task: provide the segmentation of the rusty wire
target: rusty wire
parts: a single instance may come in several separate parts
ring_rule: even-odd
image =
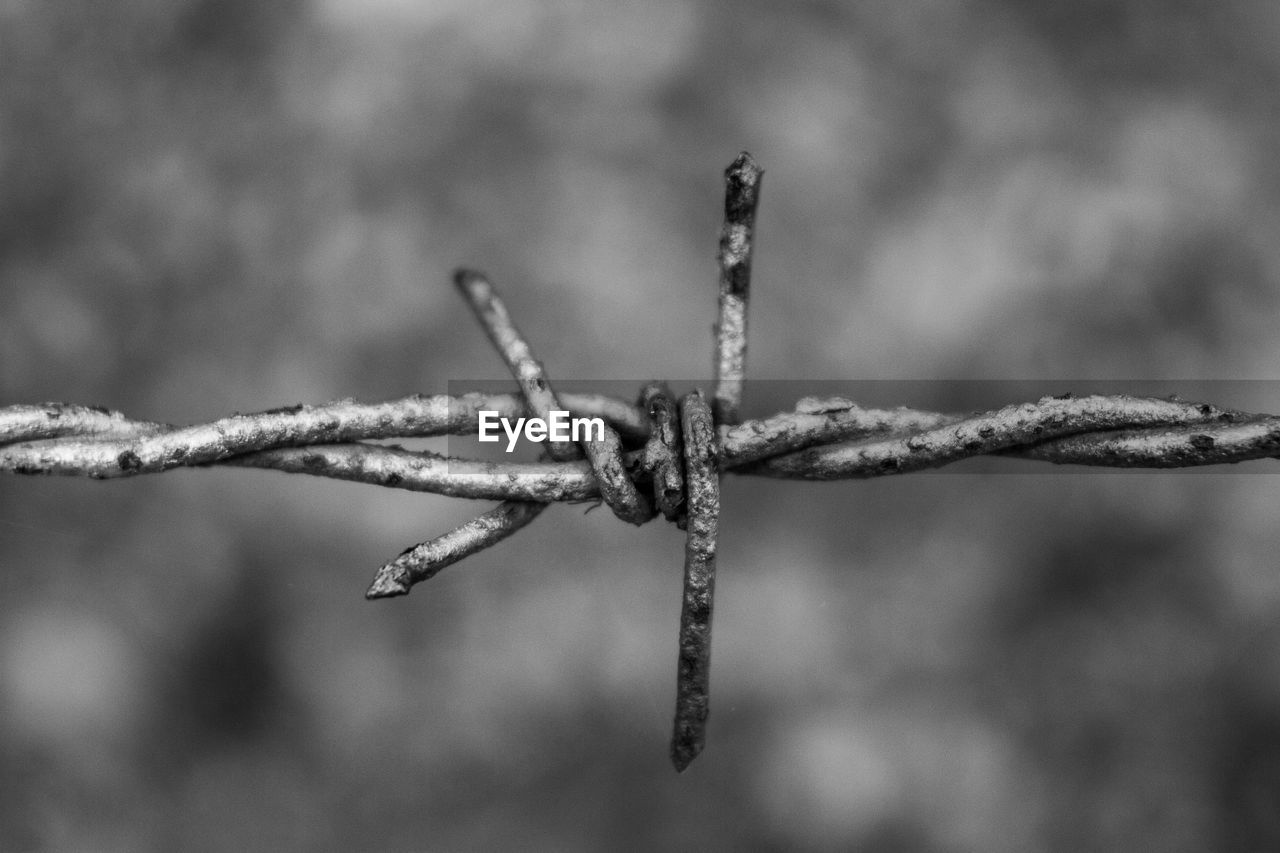
[[[1250,413],[1171,398],[1066,395],[964,416],[906,408],[872,409],[842,397],[801,399],[792,411],[738,423],[746,347],[746,315],[755,214],[761,171],[745,152],[726,171],[725,221],[720,238],[721,297],[716,347],[716,385],[711,413],[697,392],[677,401],[662,382],[644,386],[637,403],[594,394],[557,394],[484,274],[460,269],[454,280],[518,381],[521,394],[416,395],[373,405],[346,400],[320,405],[297,405],[185,427],[134,420],[106,408],[57,403],[0,407],[0,471],[26,475],[70,475],[104,479],[212,465],[254,467],[504,503],[450,532],[407,549],[378,570],[366,597],[401,596],[445,567],[500,541],[533,521],[550,502],[602,498],[620,519],[639,525],[659,515],[688,530],[672,760],[681,771],[702,749],[708,709],[710,636],[720,472],[821,480],[886,476],[934,468],[989,454],[1062,464],[1140,468],[1192,467],[1280,457],[1280,416]],[[370,442],[375,440],[476,433],[482,409],[511,418],[558,409],[607,421],[603,440],[548,446],[545,461],[534,463],[479,462]]]

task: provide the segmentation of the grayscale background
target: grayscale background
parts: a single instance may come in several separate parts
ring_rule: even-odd
[[[0,0],[0,405],[52,400],[104,405],[140,418],[185,423],[299,402],[443,392],[450,380],[503,378],[504,370],[448,280],[459,263],[489,271],[553,379],[709,378],[723,168],[744,148],[765,166],[751,316],[750,376],[769,380],[1024,379],[1059,394],[1092,380],[1275,379],[1280,371],[1280,4],[1264,2],[884,0],[880,2],[415,2],[411,0]],[[682,535],[669,525],[630,529],[604,512],[556,506],[516,538],[448,570],[403,600],[364,602],[373,569],[408,545],[450,529],[487,505],[258,471],[198,470],[113,482],[0,478],[0,847],[6,851],[622,849],[753,849],[898,851],[1259,850],[1280,848],[1280,478],[1223,474],[934,475],[823,485],[725,478],[708,749],[679,777],[666,758],[674,695]],[[768,415],[787,403],[747,399],[747,415]]]

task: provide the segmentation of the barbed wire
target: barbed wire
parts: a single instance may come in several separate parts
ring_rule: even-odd
[[[518,382],[519,394],[415,395],[372,405],[348,399],[320,405],[296,405],[189,426],[134,420],[107,408],[61,403],[0,407],[0,471],[24,475],[68,475],[105,479],[216,465],[259,468],[502,503],[452,531],[409,548],[377,570],[367,598],[401,596],[442,569],[506,538],[531,522],[552,502],[600,499],[622,520],[640,525],[660,515],[687,531],[676,716],[670,755],[680,771],[703,749],[709,704],[709,663],[721,473],[812,480],[880,477],[936,468],[977,456],[995,455],[1060,464],[1138,468],[1192,467],[1280,457],[1280,416],[1245,412],[1198,402],[1122,395],[1058,396],[967,415],[903,408],[868,408],[844,397],[803,397],[790,412],[739,422],[746,353],[746,321],[755,212],[762,172],[745,151],[726,170],[725,222],[720,239],[720,309],[716,338],[716,383],[710,408],[697,390],[677,400],[662,382],[645,385],[635,403],[600,394],[557,394],[488,278],[473,269],[458,270],[454,281]],[[607,426],[599,440],[547,443],[543,461],[532,463],[478,461],[372,442],[383,440],[478,433],[481,411],[512,419],[528,415],[545,418],[555,409],[602,420]]]

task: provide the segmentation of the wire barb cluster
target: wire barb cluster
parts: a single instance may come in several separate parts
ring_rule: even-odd
[[[369,599],[402,595],[451,564],[495,544],[531,522],[552,502],[601,499],[624,521],[640,525],[659,515],[687,531],[675,722],[671,746],[672,762],[682,771],[703,748],[709,704],[709,662],[721,472],[816,480],[877,477],[940,467],[970,457],[992,454],[1061,464],[1155,468],[1190,467],[1280,457],[1280,416],[1249,413],[1175,399],[1125,396],[1061,396],[964,416],[905,408],[871,409],[845,398],[804,398],[789,412],[739,423],[746,345],[746,316],[755,215],[762,171],[745,152],[726,171],[725,219],[720,246],[720,308],[716,347],[716,386],[710,408],[698,391],[677,400],[662,382],[644,386],[636,403],[594,394],[557,394],[486,276],[470,269],[456,272],[455,283],[517,380],[520,394],[416,395],[373,405],[347,399],[322,405],[297,405],[185,427],[135,420],[105,408],[59,403],[0,407],[0,471],[28,475],[73,475],[102,480],[211,464],[253,467],[468,498],[501,500],[496,508],[441,536],[409,548],[380,568],[366,594]],[[547,445],[547,459],[537,463],[478,462],[377,443],[373,440],[477,433],[480,411],[497,411],[501,417],[546,416],[554,409],[603,419],[608,425],[601,440]]]

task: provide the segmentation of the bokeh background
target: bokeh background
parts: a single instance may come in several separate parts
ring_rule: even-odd
[[[505,373],[448,281],[453,266],[475,264],[493,275],[553,379],[708,378],[723,168],[744,147],[765,166],[752,310],[751,376],[772,379],[1031,379],[1055,394],[1104,380],[1268,379],[1280,371],[1280,109],[1280,5],[1259,0],[1019,0],[528,2],[376,0],[3,0],[0,4],[0,404],[60,400],[110,406],[141,418],[183,423],[298,402],[392,398]],[[407,598],[370,604],[360,597],[375,567],[407,545],[452,528],[484,505],[265,472],[205,469],[115,482],[0,478],[0,849],[15,850],[855,849],[870,851],[1280,850],[1280,481],[1268,474],[927,474],[837,485],[725,480],[709,747],[681,777],[665,757],[673,704],[682,535],[669,525],[630,530],[604,512],[557,506],[516,538],[448,570]],[[770,414],[781,401],[747,399],[748,415]]]

